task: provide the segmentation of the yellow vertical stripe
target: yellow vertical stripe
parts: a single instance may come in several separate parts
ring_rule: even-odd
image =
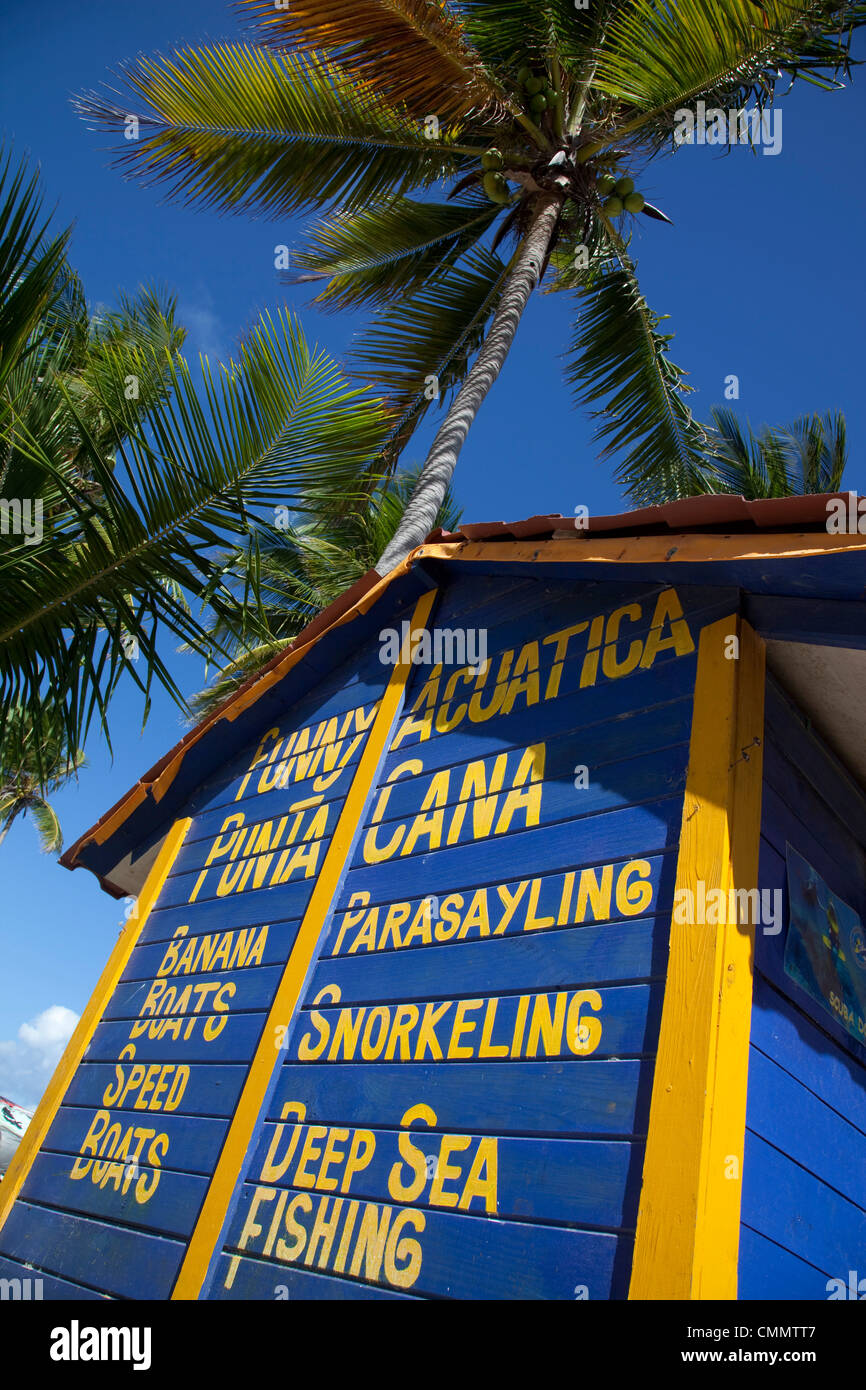
[[[677,921],[676,906],[684,889],[699,903],[701,881],[707,894],[721,888],[730,902],[730,889],[757,889],[762,779],[764,676],[764,642],[735,614],[705,628],[700,640],[688,769],[681,827],[668,969],[654,1079],[629,1298],[634,1299],[735,1299],[754,954],[754,923],[722,920],[718,925]],[[739,641],[739,659],[731,659],[731,637]]]
[[[434,589],[420,599],[414,611],[407,640],[388,683],[330,843],[268,1016],[209,1188],[173,1292],[172,1299],[198,1299],[236,1185],[239,1179],[273,1071],[281,1055],[276,1045],[277,1031],[288,1028],[348,855],[400,705],[410,669],[410,646],[412,635],[426,625],[436,593]]]
[[[14,1155],[0,1188],[0,1229],[4,1223],[43,1143],[72,1078],[81,1061],[110,998],[126,967],[127,963],[178,853],[191,823],[191,819],[181,819],[172,826],[148,875],[133,911],[123,927],[95,988],[31,1121]]]

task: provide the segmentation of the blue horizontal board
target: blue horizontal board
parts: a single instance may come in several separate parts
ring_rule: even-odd
[[[271,1261],[255,1260],[245,1256],[221,1255],[206,1294],[207,1299],[226,1301],[233,1300],[317,1301],[382,1300],[398,1298],[405,1300],[412,1295],[344,1279],[334,1278],[284,1265],[278,1265]]]
[[[796,749],[796,769],[831,807],[846,828],[862,845],[866,844],[866,793],[848,770],[804,722],[804,716],[770,675],[767,682],[766,703],[766,724],[771,737],[782,751]],[[850,604],[836,606],[839,611],[852,608]]]
[[[299,758],[278,759],[272,764],[262,764],[255,771],[242,795],[199,813],[194,817],[183,846],[218,835],[225,818],[242,809],[249,824],[287,813],[290,806],[305,799],[319,797],[325,802],[341,800],[350,786],[366,740],[366,734],[315,750],[309,756],[309,763],[314,769],[309,776],[300,776],[306,765],[301,766]],[[258,791],[259,775],[266,770],[275,783],[273,789]]]
[[[756,976],[751,1031],[752,1044],[790,1073],[825,1103],[839,1112],[862,1133],[866,1134],[866,1068],[840,1048],[763,978]]]
[[[541,980],[547,989],[559,989],[626,979],[640,979],[662,974],[666,965],[669,933],[667,916],[660,925],[655,918],[598,927],[571,927],[485,941],[321,960],[315,970],[304,999],[309,1003],[327,983],[339,986],[342,1004],[400,999],[408,1001],[444,995],[458,981],[461,994],[534,989]]]
[[[250,1062],[265,1022],[265,1013],[193,1015],[195,1026],[189,1038],[183,1036],[188,1020],[184,1022],[181,1037],[176,1041],[170,1033],[163,1032],[161,1037],[150,1037],[150,1031],[163,1024],[164,1020],[153,1020],[146,1031],[133,1040],[138,1061],[191,1062],[195,1061]],[[113,1060],[119,1057],[121,1050],[130,1043],[130,1021],[99,1023],[85,1055],[89,1061]],[[215,1028],[220,1021],[223,1025],[218,1035],[210,1040],[204,1038],[203,1028],[209,1023]]]
[[[47,1273],[19,1262],[0,1257],[0,1284],[5,1280],[10,1282],[2,1297],[4,1301],[18,1300],[22,1301],[95,1300],[105,1300],[106,1295]]]
[[[201,871],[211,858],[210,877],[215,882],[220,879],[223,870],[228,864],[236,865],[247,858],[247,845],[251,853],[263,829],[267,827],[268,848],[272,854],[274,866],[282,853],[308,842],[309,830],[314,823],[319,831],[309,839],[328,839],[335,828],[342,804],[342,798],[315,806],[306,806],[302,811],[291,813],[290,806],[295,800],[287,791],[283,815],[260,821],[256,807],[252,815],[240,822],[245,810],[243,804],[235,808],[226,808],[226,815],[221,823],[227,825],[226,835],[219,836],[219,826],[211,836],[184,843],[173,866],[173,875],[181,876],[194,870]],[[213,857],[218,837],[228,844],[235,829],[241,829],[237,839],[238,855],[232,860],[227,849],[219,857]],[[203,895],[212,896],[216,889],[203,890]]]
[[[827,1277],[847,1278],[848,1271],[863,1263],[863,1252],[866,1247],[866,1213],[778,1150],[747,1130],[743,1169],[742,1220],[758,1232],[824,1272]]]
[[[180,926],[188,926],[190,934],[234,929],[239,930],[255,925],[301,919],[308,901],[313,881],[295,882],[251,893],[235,894],[189,903],[185,900],[178,906],[169,906],[165,900],[165,890],[160,895],[156,908],[149,916],[140,933],[139,945],[170,940]],[[186,875],[187,895],[194,885],[196,874]]]
[[[358,896],[350,910],[336,913],[322,944],[320,961],[333,956],[363,956],[389,950],[434,948],[449,941],[464,945],[480,939],[501,939],[515,934],[543,932],[558,925],[613,921],[670,909],[675,879],[675,854],[572,869],[568,873],[483,886],[472,891],[411,897],[403,902],[377,903],[370,892]]]
[[[115,1109],[97,1109],[65,1104],[58,1109],[42,1147],[42,1151],[89,1156],[95,1150],[98,1158],[111,1157],[130,1125],[140,1130],[130,1143],[130,1152],[137,1150],[142,1131],[151,1130],[150,1136],[143,1139],[142,1154],[156,1135],[164,1135],[168,1142],[160,1147],[161,1167],[197,1174],[206,1174],[213,1170],[228,1129],[227,1120],[209,1119],[173,1113],[133,1114]],[[85,1154],[83,1143],[89,1137],[89,1146]],[[115,1137],[115,1126],[120,1126],[120,1133]]]
[[[437,1113],[439,1127],[501,1134],[626,1135],[645,1131],[652,1067],[635,1060],[596,1061],[591,1058],[545,1062],[402,1064],[295,1064],[283,1066],[269,1106],[269,1118],[278,1120],[284,1103],[303,1103],[309,1123],[362,1124],[396,1128],[409,1108],[423,1101]]]
[[[585,999],[586,991],[537,992],[526,996],[492,996],[486,999],[437,1000],[417,1005],[397,1003],[343,1009],[320,1007],[310,1013],[306,1006],[297,1017],[287,1050],[287,1060],[414,1062],[488,1058],[498,1050],[500,1063],[511,1058],[578,1056],[582,1045],[574,1034],[585,1029],[587,1054],[600,1057],[641,1054],[654,1046],[660,1017],[662,990],[654,986],[630,985],[590,991],[591,1003]],[[571,1028],[572,1006],[575,1023]]]
[[[146,1083],[146,1076],[133,1083],[136,1060],[124,1060],[113,1065],[85,1060],[76,1070],[69,1084],[64,1099],[66,1105],[97,1108],[107,1106],[139,1114],[155,1114],[155,1109],[148,1109],[154,1102],[155,1085],[143,1099],[141,1093]],[[246,1066],[215,1063],[186,1065],[170,1062],[168,1075],[160,1079],[170,1085],[177,1080],[179,1065],[184,1067],[178,1089],[183,1085],[175,1114],[229,1118],[233,1113],[246,1077]],[[157,1099],[161,1107],[165,1104],[161,1094]]]
[[[243,892],[234,891],[218,895],[217,889],[221,879],[223,864],[213,864],[208,879],[200,887],[194,903],[189,901],[199,879],[200,869],[168,876],[158,899],[160,909],[175,907],[203,907],[208,902],[215,904],[245,902],[245,914],[259,921],[268,921],[272,916],[287,917],[302,916],[310,897],[317,873],[321,865],[328,841],[319,840],[316,860],[307,869],[297,868],[290,878],[278,884],[272,882],[281,856],[276,855],[270,866],[264,883],[257,889],[252,871]],[[282,908],[274,913],[274,899],[264,902],[261,896],[269,892],[278,893],[286,892]],[[232,926],[236,915],[232,910]]]
[[[862,1208],[866,1210],[866,1136],[835,1110],[826,1105],[800,1082],[753,1047],[750,1051],[747,1125],[751,1131],[777,1147],[822,1181]]]
[[[738,1273],[738,1298],[745,1301],[758,1300],[827,1300],[827,1275],[745,1225],[740,1227],[740,1239]]]
[[[107,1020],[138,1020],[143,1028],[146,1019],[181,1018],[186,1021],[222,1011],[233,1013],[267,1009],[272,1001],[284,970],[283,966],[251,966],[240,970],[143,980],[134,980],[117,985],[102,1017]]]
[[[19,1199],[13,1207],[0,1233],[0,1254],[14,1260],[30,1262],[55,1275],[119,1297],[142,1299],[165,1299],[169,1296],[183,1257],[185,1246],[176,1240],[30,1204]]]
[[[410,779],[405,772],[391,784],[385,816],[388,820],[417,812],[427,796],[437,772],[436,787],[442,791],[435,804],[449,805],[459,800],[468,768],[483,759],[487,770],[487,785],[497,758],[502,758],[501,785],[508,788],[528,746],[545,743],[544,782],[566,781],[574,791],[575,764],[583,765],[596,775],[588,780],[604,780],[607,770],[601,764],[626,764],[626,760],[688,742],[691,717],[691,699],[683,698],[601,723],[588,731],[583,725],[555,731],[535,718],[512,744],[505,740],[500,726],[495,755],[482,728],[472,727],[419,746],[406,761],[392,754],[380,780],[380,786],[389,783],[391,771],[399,769],[404,762],[423,764],[424,772],[413,771]]]
[[[337,907],[347,908],[352,893],[366,890],[377,894],[379,902],[411,893],[454,891],[473,885],[502,881],[504,867],[511,877],[541,875],[622,857],[624,846],[633,847],[633,854],[645,857],[674,846],[678,841],[683,796],[677,795],[656,802],[523,831],[389,862],[385,870],[382,865],[364,865],[362,847],[358,847]]]
[[[202,1176],[152,1169],[141,1164],[126,1183],[123,1164],[105,1161],[103,1170],[94,1163],[82,1177],[73,1177],[74,1161],[68,1155],[40,1152],[34,1160],[21,1191],[21,1201],[54,1206],[65,1212],[74,1212],[126,1226],[144,1228],[150,1233],[173,1236],[188,1236],[192,1230],[208,1185],[208,1179]],[[79,1161],[78,1172],[82,1172],[89,1160],[85,1158]],[[94,1170],[101,1180],[93,1181]],[[137,1191],[145,1200],[136,1196]]]
[[[497,739],[506,720],[512,721],[505,745],[516,742],[521,717],[525,728],[534,720],[536,728],[546,728],[547,716],[561,703],[566,709],[566,727],[584,727],[684,694],[693,688],[696,669],[696,655],[678,656],[672,651],[662,651],[647,671],[639,669],[616,679],[600,678],[597,684],[580,687],[582,661],[564,662],[557,692],[548,694],[552,667],[539,674],[538,690],[523,688],[524,677],[497,680],[495,671],[484,685],[457,687],[452,696],[447,671],[413,693],[407,692],[404,712],[391,743],[385,772],[420,744],[434,748],[440,738],[453,738],[455,733],[481,732],[491,740]],[[432,707],[433,713],[429,723],[413,727]],[[647,678],[654,674],[657,680],[651,684]],[[477,694],[479,698],[477,706],[471,704]]]
[[[162,976],[176,982],[191,977],[200,978],[201,966],[212,960],[217,968],[209,973],[222,975],[243,956],[247,959],[258,945],[261,926],[242,928],[227,925],[222,928],[201,923],[197,912],[186,913],[189,920],[189,930],[167,941],[135,946],[122,976],[122,982],[153,979],[162,969]],[[266,929],[262,943],[260,966],[282,965],[287,960],[295,941],[300,923],[296,920],[288,922],[264,923]],[[223,923],[233,922],[233,915],[227,904],[223,906]],[[190,962],[187,952],[192,942],[195,949]]]
[[[394,1266],[409,1291],[432,1296],[471,1299],[574,1299],[576,1286],[586,1287],[590,1300],[612,1297],[617,1247],[624,1238],[608,1234],[395,1207],[389,1204],[360,1204],[349,1232],[345,1262],[350,1271],[357,1253],[361,1257],[359,1278],[388,1287],[387,1263],[390,1252]],[[332,1274],[339,1255],[340,1241],[350,1220],[351,1200],[322,1194],[292,1193],[290,1198],[301,1198],[293,1214],[301,1234],[288,1233],[297,1255],[282,1262],[301,1266],[319,1206],[325,1203],[324,1218],[338,1216],[329,1250],[320,1242],[314,1251],[313,1268]],[[372,1253],[357,1239],[367,1209],[380,1230],[387,1217],[388,1228],[400,1217],[407,1223],[398,1229],[400,1238],[391,1252],[385,1241]],[[245,1184],[230,1224],[226,1246],[229,1252],[238,1248],[255,1188]],[[262,1233],[247,1239],[245,1249],[258,1255],[267,1238],[270,1212],[261,1213]],[[417,1246],[415,1254],[406,1248],[410,1240]],[[277,1235],[274,1250],[280,1250]]]
[[[265,1124],[249,1175],[268,1185],[315,1191],[329,1191],[379,1202],[393,1202],[430,1209],[454,1208],[478,1214],[615,1229],[635,1222],[643,1147],[623,1142],[553,1139],[453,1137],[462,1147],[451,1146],[450,1138],[419,1128],[401,1131],[404,1146],[410,1140],[415,1163],[420,1164],[420,1172],[404,1160],[395,1131],[365,1129],[352,1159],[355,1130],[346,1127],[295,1125]],[[481,1183],[468,1181],[477,1165]],[[416,1190],[419,1180],[424,1182],[417,1196],[405,1195]],[[392,1169],[401,1187],[393,1188]]]
[[[561,749],[558,761],[549,771],[545,763],[540,802],[534,824],[546,826],[568,821],[572,824],[586,817],[647,802],[685,791],[687,743],[593,770],[586,786],[574,788],[575,750]],[[521,763],[520,755],[512,755],[508,779],[500,792],[483,797],[477,822],[473,802],[455,800],[438,807],[384,819],[362,837],[354,863],[374,861],[378,852],[388,853],[388,862],[448,846],[479,842],[483,838],[498,838],[519,833],[528,824],[525,808],[512,812],[508,801],[513,779]],[[492,768],[489,763],[485,769],[489,777]]]

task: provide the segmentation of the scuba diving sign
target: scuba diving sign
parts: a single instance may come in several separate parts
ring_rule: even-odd
[[[853,908],[840,899],[806,860],[787,843],[786,851],[790,912],[790,923],[784,957],[784,972],[840,1024],[849,1034],[862,1043],[866,1042],[866,935],[860,918]]]

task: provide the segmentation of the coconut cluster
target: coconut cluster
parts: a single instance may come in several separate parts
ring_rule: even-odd
[[[504,166],[504,160],[500,151],[495,148],[490,148],[482,155],[481,162],[482,168],[485,172],[482,179],[482,185],[486,194],[493,202],[504,203],[508,201],[510,196],[510,191],[507,183],[500,171]]]
[[[635,191],[633,178],[627,177],[616,179],[611,175],[606,174],[599,177],[597,184],[598,191],[603,200],[603,209],[608,217],[619,217],[624,211],[636,214],[644,208],[646,198],[639,192]]]

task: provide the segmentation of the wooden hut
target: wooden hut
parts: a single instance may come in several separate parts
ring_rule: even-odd
[[[108,893],[138,900],[0,1189],[0,1279],[40,1275],[45,1297],[192,1299],[518,1298],[570,1299],[844,1298],[866,1287],[866,535],[858,533],[856,498],[809,497],[763,502],[716,496],[575,524],[557,516],[436,534],[385,580],[369,574],[231,700],[187,735],[63,857],[67,868],[88,867]]]

